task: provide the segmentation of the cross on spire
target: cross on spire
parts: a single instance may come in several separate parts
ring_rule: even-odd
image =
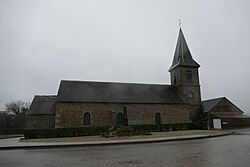
[[[180,18],[179,20],[179,26],[181,29],[181,23],[182,25]]]

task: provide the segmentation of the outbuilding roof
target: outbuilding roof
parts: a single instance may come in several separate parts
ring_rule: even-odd
[[[157,103],[178,104],[185,102],[179,97],[175,86],[165,85],[149,84],[127,83],[103,82],[79,81],[68,81],[62,80],[58,92],[58,101],[61,102],[96,102],[96,103],[100,102],[107,103]]]
[[[226,97],[221,97],[219,98],[211,99],[203,101],[202,102],[203,108],[203,112],[206,112],[204,113],[208,112],[214,107],[222,100]]]
[[[38,96],[40,95],[35,95],[35,96],[32,102],[27,114],[55,114],[53,109],[54,107],[54,105],[56,101],[56,96],[54,95],[48,96],[50,95],[44,95]]]
[[[217,98],[208,100],[202,101],[203,108],[203,112],[209,112],[211,110],[219,103],[223,100],[225,99],[226,100],[234,106],[241,112],[244,113],[244,112],[229,100],[225,97],[219,97],[221,98]]]

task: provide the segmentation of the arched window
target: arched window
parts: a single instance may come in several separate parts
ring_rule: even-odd
[[[117,116],[117,125],[122,125],[123,123],[123,114],[122,113],[118,113]]]
[[[174,85],[178,84],[177,83],[177,77],[175,73],[174,75]]]
[[[84,116],[84,125],[90,125],[90,113],[85,113]]]
[[[191,71],[187,71],[187,81],[188,83],[192,83],[192,72]]]
[[[161,114],[159,113],[155,113],[155,124],[161,124]]]

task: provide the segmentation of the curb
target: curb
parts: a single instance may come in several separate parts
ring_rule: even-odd
[[[223,136],[230,135],[234,134],[236,132],[228,132],[228,133],[213,135],[204,135],[192,137],[185,137],[185,136],[178,138],[171,138],[167,137],[163,138],[159,138],[143,139],[134,140],[126,141],[121,140],[120,142],[119,140],[104,142],[88,143],[70,144],[60,144],[46,145],[42,145],[24,146],[12,146],[0,147],[0,150],[7,150],[26,149],[35,149],[39,148],[42,149],[59,148],[78,147],[95,146],[99,146],[118,145],[137,144],[155,143],[158,142],[176,141],[191,140],[208,138],[219,137]]]
[[[15,136],[5,136],[1,137],[0,135],[0,139],[8,139],[12,138],[23,137],[23,135],[17,135]]]

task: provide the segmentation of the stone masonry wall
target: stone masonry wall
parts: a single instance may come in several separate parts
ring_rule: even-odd
[[[36,115],[30,115],[32,114],[28,115],[27,119],[26,128],[31,129],[40,129],[51,128],[55,128],[55,115],[51,114],[53,115],[40,115],[42,114]]]
[[[213,114],[229,115],[239,115],[239,114],[241,115],[242,114],[241,110],[234,105],[232,103],[225,99],[224,99],[214,107],[210,112],[211,114],[215,113]]]
[[[190,105],[200,106],[201,102],[201,97],[199,79],[199,75],[198,68],[180,67],[178,67],[171,71],[171,85],[175,85],[177,87],[178,93],[182,98],[185,102],[192,104]],[[191,80],[188,79],[187,74],[189,72],[191,72]],[[192,97],[189,96],[189,94],[192,94]],[[176,84],[175,81],[175,75],[176,77]]]
[[[176,105],[158,104],[119,104],[97,103],[56,103],[56,111],[55,126],[56,128],[75,127],[83,127],[83,117],[86,112],[90,113],[90,126],[109,126],[116,125],[116,117],[118,113],[122,113],[124,107],[127,107],[127,112],[128,122],[130,125],[151,124],[155,124],[155,113],[159,112],[161,115],[161,124],[176,123],[190,123],[189,112],[189,105],[179,105],[181,104]]]

